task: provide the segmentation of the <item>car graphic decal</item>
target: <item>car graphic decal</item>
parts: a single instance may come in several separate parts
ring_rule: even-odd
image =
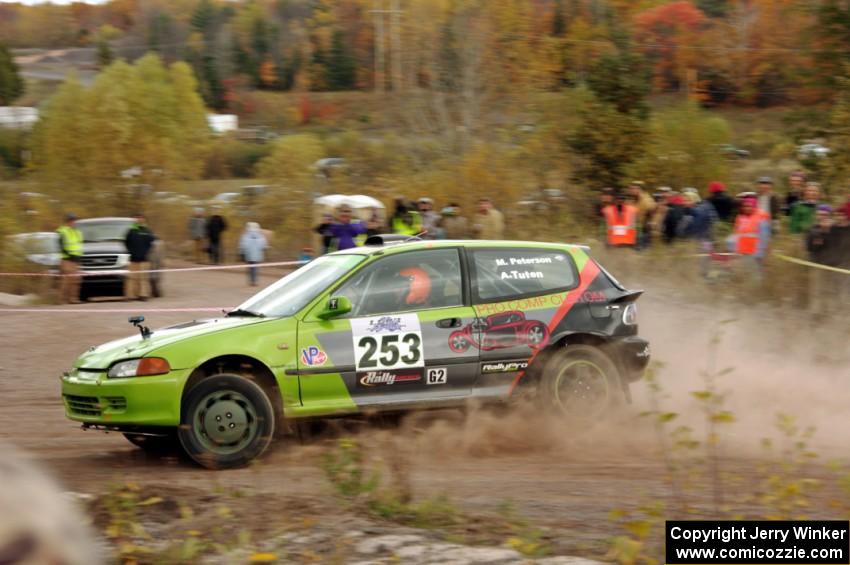
[[[591,283],[595,281],[600,273],[599,267],[592,261],[587,261],[584,265],[580,272],[580,283],[578,287],[567,293],[562,304],[555,313],[547,328],[550,336],[553,333],[571,310],[575,304],[579,302],[581,298],[588,289]],[[508,396],[512,395],[516,387],[526,372],[521,370],[511,385]],[[530,365],[541,349],[532,349],[532,353],[527,362]]]
[[[548,327],[543,321],[535,319],[526,319],[525,313],[518,310],[494,314],[476,320],[457,331],[451,333],[449,337],[449,347],[453,353],[465,353],[471,346],[483,351],[507,348],[517,346],[526,345],[533,350],[542,348],[547,345],[550,333]]]

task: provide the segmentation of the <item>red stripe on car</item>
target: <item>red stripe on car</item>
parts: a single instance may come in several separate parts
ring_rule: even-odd
[[[555,329],[559,325],[589,286],[593,282],[600,272],[599,268],[595,262],[589,259],[580,274],[580,282],[578,287],[569,292],[551,320],[547,326],[550,335],[552,335]],[[508,396],[512,395],[521,378],[525,375],[525,371],[519,371],[511,386]],[[529,367],[540,350],[534,350],[531,356],[528,360]]]

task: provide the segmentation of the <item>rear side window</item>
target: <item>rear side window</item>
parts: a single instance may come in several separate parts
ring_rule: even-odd
[[[568,253],[556,250],[540,249],[506,248],[502,249],[476,249],[471,251],[474,276],[473,292],[476,302],[494,302],[524,296],[547,294],[574,288],[577,284],[577,275],[573,261]]]

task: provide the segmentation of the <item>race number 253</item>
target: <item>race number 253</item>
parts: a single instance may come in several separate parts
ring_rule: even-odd
[[[423,365],[421,341],[421,336],[417,331],[403,334],[387,334],[361,337],[356,343],[355,354],[358,370],[367,369],[390,369],[406,367],[418,367]]]

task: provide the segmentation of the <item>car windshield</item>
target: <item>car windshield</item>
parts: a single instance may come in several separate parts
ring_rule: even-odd
[[[246,311],[269,317],[291,316],[300,310],[319,294],[365,259],[364,255],[345,254],[324,256],[314,260],[284,277],[238,306],[237,310]]]
[[[91,243],[95,242],[124,240],[126,235],[132,224],[132,220],[119,220],[115,221],[81,221],[77,222],[76,226],[82,234],[84,242]]]

